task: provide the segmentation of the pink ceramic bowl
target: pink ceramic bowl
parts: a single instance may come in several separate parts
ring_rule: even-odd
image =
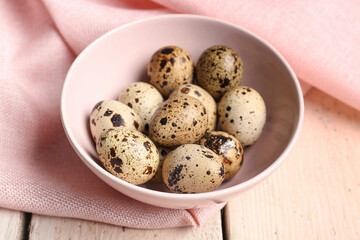
[[[64,129],[74,149],[88,168],[109,185],[126,195],[143,202],[161,207],[174,208],[191,208],[209,205],[226,201],[232,198],[266,178],[279,166],[289,152],[298,136],[303,116],[303,100],[301,90],[297,78],[288,64],[280,54],[271,46],[263,40],[251,33],[239,27],[229,23],[206,17],[187,15],[167,15],[138,21],[117,28],[102,36],[87,47],[74,62],[69,71],[64,84],[61,102],[61,112]],[[89,115],[94,105],[99,101],[105,99],[116,99],[121,90],[131,83],[145,80],[147,63],[151,56],[157,49],[166,45],[177,45],[187,50],[193,56],[195,63],[202,51],[211,46],[219,44],[226,45],[235,49],[242,58],[244,66],[244,75],[242,84],[252,87],[259,91],[265,101],[267,109],[267,121],[260,139],[252,146],[245,149],[245,155],[243,167],[235,177],[228,181],[223,183],[220,188],[212,192],[196,194],[178,194],[168,192],[164,186],[149,183],[139,186],[135,186],[117,178],[105,170],[99,163],[93,141],[90,136],[88,123]]]

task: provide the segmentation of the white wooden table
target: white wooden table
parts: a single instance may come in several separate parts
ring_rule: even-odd
[[[140,230],[81,220],[37,215],[4,209],[0,209],[0,239],[28,239],[32,240],[65,239],[355,239],[360,239],[360,113],[316,89],[312,89],[305,97],[305,117],[302,131],[294,148],[282,166],[266,180],[255,187],[229,202],[225,208],[223,214],[219,212],[208,222],[200,228],[186,227],[173,229],[155,230]]]

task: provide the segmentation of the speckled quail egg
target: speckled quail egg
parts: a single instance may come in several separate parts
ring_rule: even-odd
[[[225,92],[235,86],[239,85],[242,79],[243,73],[243,66],[242,61],[239,55],[232,49],[226,46],[221,45],[217,45],[209,48],[204,51],[201,55],[197,63],[196,68],[196,72],[197,80],[198,84],[212,95],[217,102]]]
[[[96,142],[103,131],[109,129],[109,128],[124,127],[140,131],[144,130],[143,124],[140,118],[132,109],[120,102],[115,100],[105,100],[96,104],[93,109],[90,116],[90,128],[93,139]]]
[[[242,86],[237,86],[230,90],[222,97],[218,107],[218,115],[220,124],[222,129],[232,135],[233,135],[239,140],[243,147],[253,144],[260,136],[266,120],[266,107],[264,101],[258,92],[250,87]]]
[[[176,193],[197,193],[213,191],[220,186],[224,179],[224,166],[220,157],[212,151],[206,147],[194,144],[187,144],[179,147],[168,154],[164,160],[162,172],[164,182],[170,191]]]
[[[121,127],[122,128],[110,129],[103,132],[96,146],[96,148],[100,161],[109,172],[119,178],[127,182],[137,185],[147,182],[153,177],[157,170],[159,162],[159,153],[154,143],[147,137],[138,131]]]
[[[154,114],[151,120],[149,131],[149,137],[162,146],[171,147],[189,143],[193,143],[201,138],[204,133],[206,132],[208,124],[208,119],[206,110],[203,104],[199,100],[189,96],[176,96],[169,99],[162,103],[158,109]]]
[[[122,91],[118,98],[119,101],[125,104],[134,110],[138,115],[141,119],[143,124],[144,124],[145,132],[147,132],[149,128],[150,120],[153,114],[159,106],[164,100],[162,96],[158,90],[150,84],[143,82],[137,82],[132,84],[126,88]]]
[[[208,148],[221,157],[224,165],[225,171],[225,180],[227,180],[234,176],[240,169],[242,165],[243,159],[243,149],[239,141],[233,136],[225,132],[219,131],[213,131],[207,133],[200,139],[199,144],[204,146]]]
[[[194,63],[189,53],[188,53],[183,49],[179,47],[175,46],[167,46],[160,49],[154,53],[149,62],[147,68],[147,72],[148,78],[150,83],[158,89],[164,97],[168,97],[173,90],[180,85],[188,83],[192,83],[193,79],[194,71]]]
[[[152,182],[159,183],[163,183],[162,174],[162,167],[164,160],[168,153],[175,149],[173,148],[168,148],[161,146],[157,146],[157,148],[159,152],[159,165],[157,171],[154,176],[151,180]]]
[[[195,98],[201,101],[205,107],[208,115],[208,130],[212,131],[216,129],[217,123],[217,106],[215,101],[211,95],[202,88],[196,85],[192,84],[188,84],[177,87],[171,94],[170,97],[173,97],[178,95],[182,95],[186,96],[187,95]]]

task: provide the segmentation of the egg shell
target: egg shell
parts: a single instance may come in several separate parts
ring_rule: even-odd
[[[168,147],[172,147],[184,144],[193,143],[201,138],[204,133],[206,132],[208,124],[208,119],[206,110],[203,104],[198,100],[192,97],[177,96],[167,100],[161,104],[158,110],[154,114],[151,120],[149,132],[149,137],[160,145]]]
[[[200,139],[199,144],[204,146],[208,148],[221,157],[225,170],[225,180],[232,178],[240,169],[242,165],[243,161],[243,155],[244,151],[239,141],[233,136],[225,132],[219,131],[211,131],[213,132],[208,132]]]
[[[154,113],[159,106],[164,100],[160,92],[156,88],[149,84],[144,82],[137,82],[130,85],[122,91],[118,98],[118,100],[134,110],[138,115],[141,119],[144,126],[144,131],[146,132],[148,131],[151,118]]]
[[[142,122],[140,118],[132,109],[120,102],[115,100],[104,100],[96,104],[93,109],[90,116],[90,128],[93,139],[96,143],[99,138],[102,132],[106,130],[111,128],[124,127],[140,131],[143,131],[144,127]]]
[[[220,157],[212,151],[206,147],[194,144],[186,144],[177,148],[168,154],[165,159],[163,165],[162,173],[165,184],[171,192],[178,193],[199,193],[212,191],[220,186],[224,179],[224,166]]]
[[[156,87],[166,99],[174,89],[180,85],[193,82],[194,68],[194,63],[190,54],[183,49],[179,47],[175,46],[167,46],[160,49],[154,53],[149,62],[147,68],[147,73],[149,81],[152,85]]]
[[[221,45],[217,45],[209,48],[204,51],[201,55],[197,63],[196,68],[197,83],[212,95],[217,102],[225,92],[235,86],[238,86],[241,82],[243,74],[243,65],[242,61],[240,57],[235,50],[226,46]]]
[[[155,175],[159,164],[159,153],[154,143],[147,137],[138,131],[121,127],[122,128],[110,129],[104,132],[103,132],[96,146],[96,149],[100,160],[103,165],[110,173],[127,182],[137,185],[147,182]]]
[[[211,131],[215,130],[215,129],[217,125],[217,106],[215,101],[213,98],[207,91],[200,87],[196,85],[192,84],[188,84],[177,87],[172,93],[171,92],[170,98],[176,96],[181,95],[194,97],[195,98],[202,102],[206,109],[208,116],[208,130]]]
[[[243,147],[253,144],[260,136],[264,125],[266,121],[266,108],[265,103],[260,94],[255,90],[249,87],[243,86],[238,86],[228,91],[222,98],[218,106],[218,115],[221,128],[228,133],[235,136],[239,140]]]
[[[163,183],[162,174],[162,168],[165,157],[173,150],[175,149],[173,148],[168,148],[161,146],[157,146],[157,147],[159,154],[159,165],[157,170],[154,176],[151,180],[152,182],[159,183]]]

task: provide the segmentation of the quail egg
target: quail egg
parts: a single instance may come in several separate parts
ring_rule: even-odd
[[[151,58],[147,68],[147,73],[149,81],[152,85],[156,87],[166,99],[174,89],[180,85],[193,82],[194,68],[194,63],[189,53],[188,53],[183,49],[179,47],[175,46],[167,46],[162,48],[155,52]]]
[[[240,142],[243,147],[253,144],[260,136],[266,120],[266,107],[263,99],[257,91],[249,87],[243,86],[238,86],[229,90],[220,100],[218,108],[218,117],[222,129],[228,133],[235,136]]]
[[[226,46],[221,45],[217,45],[209,48],[204,51],[201,55],[197,63],[196,68],[196,72],[197,80],[198,84],[212,95],[217,102],[225,92],[235,86],[239,85],[242,79],[243,73],[243,64],[241,59],[239,55],[233,49]]]
[[[155,175],[159,164],[159,153],[154,143],[147,137],[141,133],[135,130],[120,127],[115,129],[110,129],[102,133],[100,138],[97,143],[96,148],[100,161],[109,172],[119,178],[127,182],[137,185],[147,182]]]
[[[240,169],[242,165],[243,159],[243,149],[239,141],[233,136],[225,132],[219,131],[213,131],[207,133],[200,139],[199,144],[204,146],[208,148],[221,157],[224,165],[225,171],[225,180],[227,180],[234,176]]]
[[[150,123],[149,134],[150,138],[162,146],[171,147],[189,143],[193,143],[201,138],[204,133],[206,132],[208,124],[208,116],[204,105],[198,100],[189,96],[176,96],[169,99],[162,103],[157,111],[153,115]]]
[[[92,137],[95,142],[98,141],[99,137],[104,130],[111,128],[124,127],[140,131],[143,131],[143,124],[140,118],[132,109],[120,102],[115,100],[105,100],[96,104],[93,109],[90,116],[90,128]]]
[[[163,164],[162,175],[166,185],[171,192],[178,193],[199,193],[212,191],[220,186],[224,179],[224,166],[220,157],[212,151],[204,146],[193,144],[185,144],[177,148],[168,154],[165,159]]]
[[[162,96],[158,90],[150,84],[143,82],[137,82],[132,84],[123,90],[118,98],[119,101],[125,104],[134,110],[138,115],[141,119],[144,125],[145,131],[146,133],[149,129],[150,120],[153,114],[159,106],[164,100]]]
[[[211,95],[206,91],[202,88],[196,85],[192,84],[187,84],[178,87],[171,93],[170,98],[178,95],[182,95],[186,96],[187,95],[195,98],[201,101],[205,107],[208,115],[208,130],[210,131],[215,130],[215,129],[217,125],[217,106],[215,101]]]

